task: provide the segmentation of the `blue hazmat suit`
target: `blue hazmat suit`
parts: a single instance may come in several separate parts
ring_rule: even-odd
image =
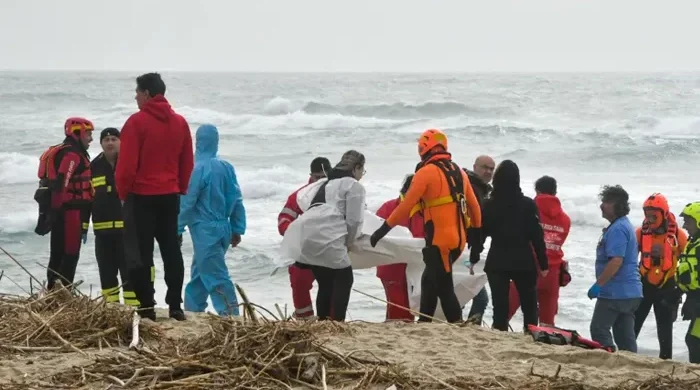
[[[246,217],[241,192],[233,166],[217,157],[219,138],[218,129],[212,125],[206,124],[199,127],[196,133],[195,165],[191,177],[187,194],[181,197],[178,230],[181,235],[188,226],[193,243],[194,253],[191,269],[191,281],[186,285],[184,303],[186,311],[203,312],[207,306],[207,298],[211,296],[212,304],[219,315],[239,315],[238,303],[235,290],[225,262],[225,254],[231,243],[232,235],[244,235],[246,228]]]

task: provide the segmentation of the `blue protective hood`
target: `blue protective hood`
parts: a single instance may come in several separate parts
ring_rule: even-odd
[[[204,124],[199,127],[196,133],[196,145],[195,160],[208,159],[216,156],[218,152],[219,134],[217,129],[214,125],[208,124]]]

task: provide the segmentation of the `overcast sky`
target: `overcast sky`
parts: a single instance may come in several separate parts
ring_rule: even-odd
[[[51,69],[243,71],[640,71],[700,70],[700,1],[604,0],[296,0],[157,0],[0,0],[0,69]]]

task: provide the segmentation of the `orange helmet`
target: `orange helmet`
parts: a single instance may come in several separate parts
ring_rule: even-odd
[[[664,216],[669,213],[669,206],[667,200],[664,195],[659,193],[655,193],[650,195],[643,204],[643,209],[655,209],[659,210],[663,212]]]
[[[439,130],[435,129],[429,129],[424,131],[421,135],[418,140],[418,151],[420,156],[422,157],[435,147],[440,145],[447,151],[448,144],[447,143],[447,138],[445,134]]]
[[[64,131],[65,135],[71,137],[76,138],[80,138],[85,132],[94,130],[94,126],[92,122],[84,118],[80,117],[71,117],[66,120],[64,127]]]

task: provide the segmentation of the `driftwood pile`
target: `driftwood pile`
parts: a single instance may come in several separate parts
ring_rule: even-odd
[[[174,339],[159,330],[159,325],[140,326],[142,341],[137,348],[128,348],[132,330],[132,311],[124,307],[83,296],[76,296],[62,289],[42,298],[0,298],[0,358],[10,359],[9,355],[66,352],[89,356],[91,363],[47,377],[0,385],[2,389],[224,389],[387,389],[394,385],[396,389],[599,389],[557,375],[545,376],[531,372],[530,379],[516,382],[505,378],[473,378],[466,371],[463,377],[439,378],[432,374],[375,358],[362,351],[341,353],[324,345],[317,336],[340,332],[353,332],[353,325],[322,322],[269,321],[258,317],[250,304],[246,302],[246,320],[208,316],[208,331],[196,337]],[[672,374],[643,382],[626,382],[613,388],[618,390],[647,389],[687,390],[700,389],[700,377],[694,381],[681,381]],[[109,348],[109,353],[100,350]]]

